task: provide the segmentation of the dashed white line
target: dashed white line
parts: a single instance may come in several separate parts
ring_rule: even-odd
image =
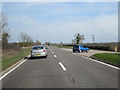
[[[54,54],[54,52],[51,53]]]
[[[60,62],[59,63],[59,64],[62,68],[65,72],[67,70],[64,65]]]
[[[0,77],[0,81],[1,80],[10,73],[17,68],[27,60],[26,58],[25,60],[24,60],[15,67],[13,68],[2,76]]]
[[[51,48],[47,46],[50,50],[52,52]]]
[[[54,57],[57,57],[55,54]]]

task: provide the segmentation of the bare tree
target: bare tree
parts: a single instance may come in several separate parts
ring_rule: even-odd
[[[21,32],[21,36],[20,34],[22,42],[32,42],[32,38],[27,34],[25,32]]]
[[[0,14],[0,42],[2,39],[2,14]]]
[[[27,34],[23,32],[22,31],[20,35],[22,42],[25,42],[27,37]]]
[[[2,14],[0,12],[0,33],[1,35],[2,27]]]
[[[0,25],[1,23],[0,32],[2,36],[2,43],[3,49],[7,48],[8,46],[8,40],[10,36],[9,33],[10,28],[9,30],[8,25],[8,18],[6,14],[5,16],[2,12],[1,16],[2,14],[1,18]]]
[[[2,26],[2,32],[5,32],[8,28],[7,29],[8,23],[8,17],[2,13],[2,23],[1,21],[2,25],[1,28]]]
[[[33,41],[31,37],[32,36],[27,36],[27,40],[25,41],[30,42],[32,42]]]
[[[84,35],[82,35],[79,33],[78,32],[75,36],[76,45],[77,44],[82,43],[84,39]]]
[[[41,45],[41,42],[38,40],[36,40],[35,44],[37,45]]]

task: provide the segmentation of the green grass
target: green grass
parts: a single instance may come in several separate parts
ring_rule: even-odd
[[[2,70],[4,70],[12,65],[20,60],[26,56],[30,54],[31,48],[24,48],[23,50],[23,48],[15,54],[14,55],[10,55],[8,58],[7,56],[2,58]]]
[[[104,62],[118,66],[119,64],[119,54],[113,53],[100,53],[98,54],[92,55],[93,58],[100,60]]]

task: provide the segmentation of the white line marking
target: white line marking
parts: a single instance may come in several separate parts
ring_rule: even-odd
[[[96,60],[90,58],[84,57],[91,60],[92,61],[105,65],[113,68],[116,69],[120,70],[120,68],[117,67],[103,62]]]
[[[51,53],[54,54],[54,52]]]
[[[103,62],[93,59],[83,56],[81,56],[92,61],[105,65],[110,67],[116,69],[120,70],[120,68],[117,67]],[[77,55],[76,53],[75,55]],[[78,56],[80,56],[79,54]],[[73,52],[73,54],[74,54],[74,53]]]
[[[51,48],[47,46],[50,50],[52,52]]]
[[[59,64],[62,68],[65,72],[67,70],[64,65],[60,62],[59,63]]]
[[[2,76],[0,77],[0,81],[1,80],[10,73],[17,68],[23,63],[28,59],[26,59],[20,63],[15,67],[13,68]]]
[[[57,57],[55,54],[54,57]]]

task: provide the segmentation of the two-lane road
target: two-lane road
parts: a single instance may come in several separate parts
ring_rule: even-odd
[[[3,89],[4,88],[118,88],[118,70],[110,67],[90,60],[81,56],[74,55],[73,53],[68,52],[61,49],[50,46],[48,49],[48,58],[39,58],[29,59],[13,71],[5,77],[2,80]]]
[[[112,68],[108,66],[92,61],[91,60],[81,56],[76,55],[71,52],[68,52],[62,49],[51,47],[50,48],[56,53],[58,60],[59,60],[66,66],[67,70],[70,74],[73,79],[74,77],[75,82],[79,85],[80,88],[118,88],[118,70],[114,68]]]

